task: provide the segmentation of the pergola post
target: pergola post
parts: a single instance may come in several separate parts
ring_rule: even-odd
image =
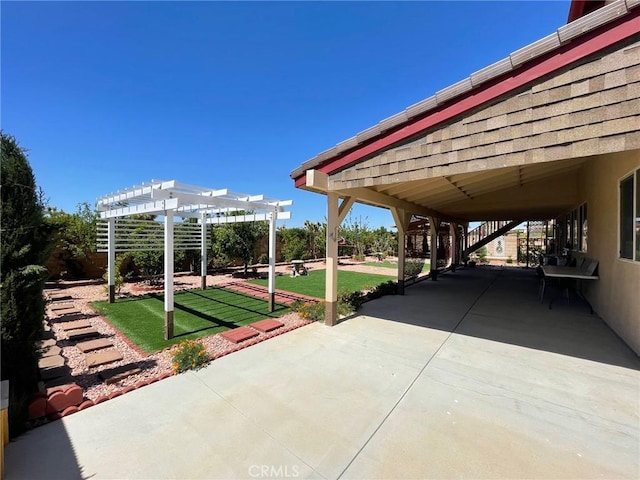
[[[268,281],[268,308],[269,312],[273,312],[275,309],[275,275],[276,253],[276,234],[277,212],[275,211],[269,214],[269,240],[268,244],[269,256]]]
[[[437,239],[439,231],[440,219],[429,215],[430,233],[430,275],[432,280],[435,281],[437,280]]]
[[[108,268],[108,291],[109,303],[114,303],[115,301],[115,227],[115,218],[109,218],[108,221]]]
[[[406,248],[406,232],[411,215],[404,210],[399,208],[392,207],[391,210],[398,232],[398,257],[397,280],[397,294],[404,295],[405,266]]]
[[[174,266],[174,233],[173,209],[165,210],[164,229],[164,295],[165,327],[164,332],[165,340],[173,339],[174,321],[174,307],[173,288]]]
[[[201,216],[201,281],[201,289],[204,290],[206,289],[207,267],[208,262],[207,259],[207,225],[206,220],[207,216],[204,212]]]

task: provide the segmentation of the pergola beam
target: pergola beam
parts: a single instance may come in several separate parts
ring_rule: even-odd
[[[159,213],[169,210],[175,210],[178,206],[178,198],[164,200],[154,201],[138,205],[116,208],[101,212],[100,214],[101,218],[113,218],[138,214]]]
[[[249,222],[258,221],[266,221],[270,220],[272,214],[251,214],[247,215],[234,215],[219,217],[208,218],[207,221],[208,224],[218,225],[222,224],[237,223]],[[277,212],[277,220],[286,220],[291,218],[291,212]]]

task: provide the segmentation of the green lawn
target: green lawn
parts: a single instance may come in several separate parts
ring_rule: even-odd
[[[391,262],[386,260],[382,262],[368,262],[364,263],[364,265],[376,267],[380,267],[396,269],[397,271],[397,263],[395,262]],[[430,264],[427,260],[424,264],[422,271],[425,272],[425,271],[429,271],[430,267]],[[413,261],[411,259],[407,259],[407,262]]]
[[[325,269],[309,271],[309,275],[305,276],[291,277],[287,275],[277,276],[275,280],[276,289],[310,296],[318,298],[324,298],[325,294]],[[338,270],[338,291],[346,290],[351,291],[361,290],[372,287],[390,280],[395,280],[394,276],[367,274],[357,272]],[[266,286],[268,280],[260,279],[250,281],[253,283]]]
[[[223,288],[210,288],[206,290],[191,290],[174,293],[174,338],[168,341],[164,341],[164,298],[162,294],[156,294],[119,300],[112,304],[105,302],[93,302],[93,307],[138,346],[147,352],[152,353],[181,341],[215,334],[269,317],[278,317],[288,312],[288,307],[276,304],[276,311],[269,314],[267,301]]]

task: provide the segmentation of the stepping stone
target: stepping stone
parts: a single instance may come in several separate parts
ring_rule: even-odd
[[[91,340],[76,344],[77,347],[84,353],[105,348],[111,347],[114,345],[110,340],[103,338],[99,339]]]
[[[273,319],[265,319],[251,324],[251,327],[263,333],[269,332],[275,330],[284,326],[283,322]]]
[[[60,304],[56,304],[51,306],[51,310],[55,312],[62,310],[73,308],[75,308],[74,304],[70,303],[64,303]]]
[[[219,334],[224,338],[236,344],[251,338],[260,335],[257,331],[251,328],[247,327],[239,327]]]
[[[142,369],[136,366],[130,364],[103,371],[98,373],[98,377],[100,378],[108,385],[116,383],[128,377],[142,372]]]
[[[92,328],[84,328],[86,329],[81,329],[69,331],[67,334],[69,340],[77,340],[90,338],[99,336],[100,334],[98,331]]]
[[[78,320],[76,321],[71,321],[61,324],[61,327],[63,331],[69,331],[73,330],[89,328],[91,327],[91,323],[87,320]]]
[[[44,349],[56,345],[56,340],[52,338],[48,339],[46,339],[41,342],[40,346]]]
[[[44,352],[43,351],[42,358],[60,355],[62,351],[62,350],[59,346],[55,345],[48,347],[47,348]]]
[[[94,367],[121,360],[123,358],[120,352],[116,350],[109,350],[88,354],[86,357],[86,362],[89,367]]]
[[[64,358],[60,355],[56,355],[54,356],[46,357],[39,360],[38,366],[41,369],[55,368],[64,366],[65,362]]]

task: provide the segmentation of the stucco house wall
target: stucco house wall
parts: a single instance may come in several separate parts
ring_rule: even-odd
[[[599,261],[599,281],[584,286],[585,292],[594,309],[605,321],[636,353],[640,355],[640,262],[619,258],[619,181],[633,170],[640,168],[640,150],[616,154],[597,156],[585,164],[580,176],[580,188],[581,194],[588,205],[588,231],[589,241],[587,255]]]

